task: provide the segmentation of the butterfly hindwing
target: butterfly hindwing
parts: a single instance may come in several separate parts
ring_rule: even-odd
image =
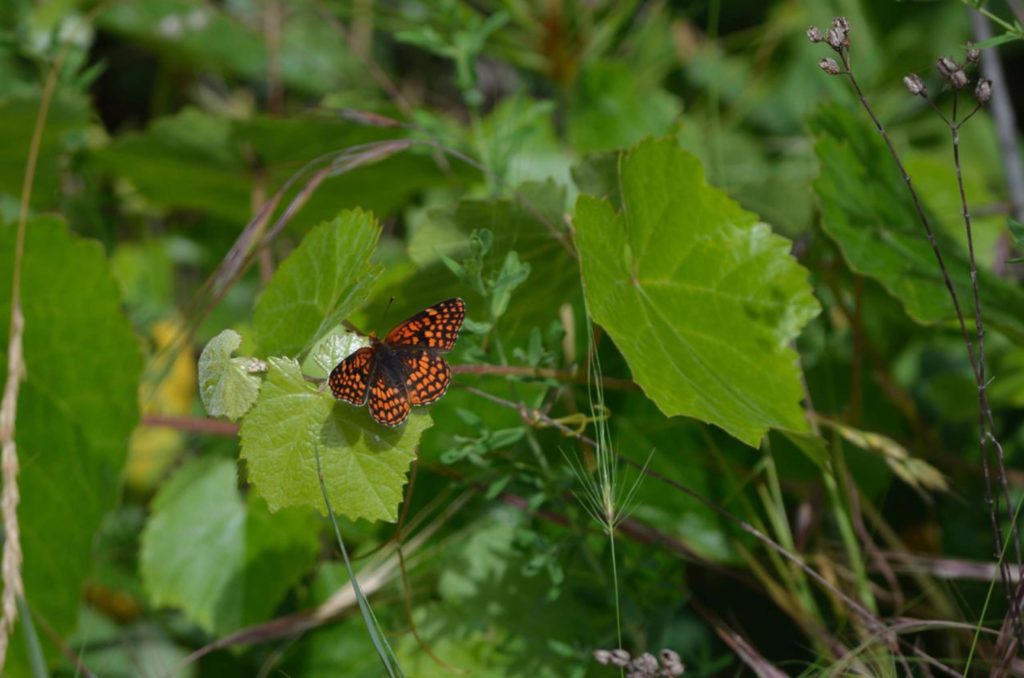
[[[451,370],[446,360],[429,349],[421,349],[405,348],[400,351],[399,356],[407,372],[406,383],[406,389],[410,403],[417,406],[429,404],[437,400],[444,395],[451,381]]]
[[[398,346],[422,346],[441,351],[448,351],[452,349],[456,341],[465,316],[465,302],[460,298],[452,298],[440,302],[411,317],[391,330],[384,340],[386,343]]]
[[[334,397],[357,406],[368,404],[370,414],[377,423],[394,428],[405,422],[413,405],[426,405],[434,402],[444,395],[451,381],[451,368],[441,354],[453,348],[465,317],[465,304],[461,298],[451,298],[430,306],[397,326],[382,341],[370,334],[372,345],[355,351],[336,366],[329,376],[328,383]]]
[[[411,408],[410,400],[402,383],[395,383],[389,379],[384,371],[379,371],[373,378],[368,391],[368,401],[370,413],[374,420],[383,425],[390,427],[396,427],[402,424],[408,416]]]
[[[364,347],[351,354],[335,367],[329,377],[329,386],[334,397],[358,406],[362,406],[367,402],[368,392],[373,370],[375,351],[370,347]]]

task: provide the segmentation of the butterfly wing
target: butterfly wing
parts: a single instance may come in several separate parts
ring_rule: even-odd
[[[420,346],[435,349],[439,351],[451,351],[456,341],[465,316],[465,302],[460,298],[450,298],[429,307],[395,327],[384,339],[385,343],[397,346]]]
[[[369,411],[374,420],[383,425],[394,428],[402,424],[408,417],[411,407],[410,399],[402,382],[393,382],[383,369],[373,376],[368,393]]]
[[[446,360],[435,352],[428,349],[408,348],[400,348],[398,354],[407,374],[405,384],[408,398],[412,405],[417,406],[433,403],[444,395],[451,381],[451,370]]]
[[[333,397],[361,407],[367,402],[369,386],[373,373],[375,350],[370,347],[364,347],[356,351],[347,357],[332,370],[328,381]]]

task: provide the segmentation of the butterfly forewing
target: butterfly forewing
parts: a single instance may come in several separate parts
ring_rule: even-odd
[[[335,367],[329,377],[329,386],[334,397],[358,406],[364,405],[367,401],[368,389],[372,375],[374,360],[374,349],[370,347],[364,347],[351,354]]]
[[[383,372],[374,376],[368,392],[369,411],[375,421],[389,427],[397,427],[405,421],[409,414],[411,407],[410,400],[402,383],[393,383]]]
[[[444,395],[451,381],[451,369],[444,358],[425,349],[410,349],[402,349],[399,355],[407,371],[406,386],[408,397],[412,405],[424,405],[432,403]]]
[[[448,351],[452,349],[456,341],[465,316],[465,304],[461,298],[451,298],[438,303],[413,316],[393,329],[384,339],[385,343],[400,346],[422,346],[442,351]]]
[[[339,363],[330,374],[328,382],[334,397],[356,405],[368,404],[372,419],[383,425],[394,428],[405,422],[413,405],[424,405],[434,402],[444,395],[451,381],[451,368],[440,354],[453,348],[465,316],[465,304],[461,298],[451,298],[429,307],[397,326],[381,342],[372,337],[373,345],[358,350]]]

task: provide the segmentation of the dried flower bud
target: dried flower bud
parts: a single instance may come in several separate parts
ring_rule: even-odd
[[[833,19],[832,26],[836,28],[844,33],[848,33],[850,28],[849,23],[845,16],[838,16]]]
[[[665,648],[659,653],[661,662],[663,667],[661,675],[669,677],[673,677],[683,675],[685,671],[685,667],[679,656],[675,651]]]
[[[949,80],[952,86],[956,89],[961,89],[968,84],[968,79],[963,70],[957,70],[950,75]]]
[[[817,26],[812,26],[807,29],[806,33],[808,40],[812,43],[819,43],[823,41],[823,35]]]
[[[630,654],[623,649],[615,649],[610,652],[610,662],[614,665],[621,667],[625,667],[629,665],[631,658]]]
[[[659,670],[659,664],[657,659],[650,653],[644,653],[633,660],[630,665],[632,671],[641,676],[649,677],[653,678]]]
[[[846,38],[846,34],[842,31],[834,26],[826,32],[825,40],[834,50],[839,51],[848,44]]]
[[[825,58],[820,60],[818,65],[822,70],[831,75],[838,75],[841,71],[839,64],[833,59],[829,58]]]
[[[957,71],[960,70],[959,67],[953,59],[949,57],[941,57],[937,60],[936,65],[937,69],[942,76],[948,79]]]
[[[596,661],[603,665],[606,665],[610,663],[612,657],[611,653],[607,650],[602,649],[598,649],[593,651],[593,656]]]
[[[977,64],[980,60],[981,53],[979,49],[972,43],[968,43],[966,57],[967,61],[973,64]]]
[[[912,73],[904,77],[903,81],[907,89],[912,95],[919,96],[924,96],[927,92],[924,81],[916,74]]]
[[[991,99],[992,93],[992,84],[990,80],[984,78],[980,78],[977,83],[974,94],[977,100],[980,104],[986,104]]]

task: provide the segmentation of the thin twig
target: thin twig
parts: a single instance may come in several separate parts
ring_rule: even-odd
[[[183,431],[226,437],[233,437],[238,435],[240,426],[232,422],[209,418],[152,414],[142,416],[141,422],[142,426],[171,428]]]
[[[545,368],[526,366],[496,365],[482,364],[462,364],[452,366],[452,373],[458,374],[502,375],[513,376],[524,376],[545,379],[552,379],[564,382],[583,384],[588,383],[587,373],[577,370]],[[602,385],[606,388],[626,390],[635,390],[639,388],[632,380],[612,377],[602,377]]]
[[[959,130],[963,122],[956,120],[957,96],[954,92],[953,105],[953,120],[950,126],[953,151],[953,159],[967,243],[974,309],[976,338],[978,354],[977,383],[979,410],[978,416],[980,445],[983,461],[986,467],[990,441],[996,451],[997,475],[1002,491],[1010,527],[1010,538],[1013,544],[1018,572],[1022,564],[1021,544],[1018,530],[1013,520],[1013,505],[1010,499],[1003,449],[995,435],[995,423],[987,396],[987,385],[985,369],[985,333],[974,246],[972,223],[965,191],[960,155]],[[1018,640],[1024,642],[1024,628],[1022,624],[1018,596],[1012,593],[1009,611]],[[1012,575],[1004,558],[1000,558],[1001,568],[1004,575],[1004,583],[1012,587]],[[995,507],[997,513],[999,502],[996,498]]]

